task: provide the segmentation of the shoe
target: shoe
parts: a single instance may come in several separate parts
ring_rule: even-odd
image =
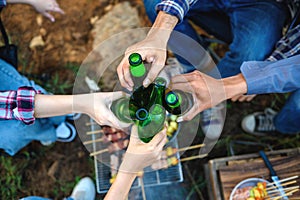
[[[223,129],[224,124],[225,120],[225,102],[222,102],[216,106],[205,110],[200,113],[200,123],[202,130],[206,137],[207,137],[210,139],[218,139]]]
[[[94,182],[93,181],[91,178],[87,177],[86,177],[84,178],[83,178],[77,183],[72,192],[71,197],[72,198],[75,200],[94,200],[96,195]]]
[[[74,120],[72,121],[79,119],[81,117],[81,113],[74,113],[72,114],[68,114],[66,117],[67,120]]]
[[[265,112],[256,112],[252,114],[248,115],[242,120],[241,125],[243,130],[248,133],[251,134],[259,136],[265,136],[271,133],[277,132],[276,131],[276,129],[274,125],[274,118],[277,114],[278,113],[270,108],[267,108],[263,111]]]
[[[56,131],[57,141],[62,142],[69,142],[73,141],[76,136],[76,130],[74,126],[70,123],[65,121],[66,122],[62,122],[56,129]]]

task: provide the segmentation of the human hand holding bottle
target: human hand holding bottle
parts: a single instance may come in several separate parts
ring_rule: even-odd
[[[166,133],[166,127],[165,127],[158,133],[154,136],[150,142],[146,143],[142,142],[139,137],[138,134],[138,129],[136,125],[135,124],[132,128],[129,145],[126,152],[125,156],[121,165],[119,171],[132,173],[136,173],[142,171],[145,167],[149,166],[159,159],[160,159],[161,152],[167,140]]]
[[[149,32],[146,38],[140,42],[133,45],[126,50],[124,57],[120,63],[117,69],[118,76],[120,81],[121,85],[131,91],[133,87],[133,82],[130,75],[129,70],[129,65],[128,58],[131,53],[139,53],[142,57],[145,62],[151,63],[151,67],[143,83],[146,88],[150,83],[154,81],[154,80],[165,65],[166,57],[167,56],[166,51],[167,43],[169,39],[170,35],[178,20],[176,17],[170,15],[163,12],[159,12],[155,22]]]
[[[166,128],[156,134],[154,138],[148,143],[143,143],[138,137],[137,131],[137,127],[133,125],[132,129],[129,145],[126,152],[114,183],[113,183],[104,199],[107,200],[123,199],[125,200],[128,193],[130,189],[132,184],[136,177],[138,172],[142,172],[144,168],[152,164],[160,158],[163,147],[167,141],[166,132]]]
[[[191,93],[193,96],[194,104],[190,110],[185,114],[177,119],[178,122],[192,119],[199,113],[204,110],[212,107],[218,104],[227,99],[247,93],[247,85],[245,80],[242,74],[240,74],[230,77],[222,79],[216,79],[207,75],[196,70],[190,73],[174,76],[171,81],[172,83],[172,89],[176,89]]]

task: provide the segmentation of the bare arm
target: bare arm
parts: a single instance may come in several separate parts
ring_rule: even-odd
[[[40,118],[56,116],[69,114],[74,113],[83,113],[88,115],[94,119],[98,123],[102,125],[107,125],[112,126],[118,128],[123,128],[130,125],[119,121],[114,115],[110,109],[111,103],[115,100],[125,95],[121,92],[108,92],[106,93],[97,93],[74,95],[47,95],[39,94],[35,95],[34,106],[34,115],[36,118]]]

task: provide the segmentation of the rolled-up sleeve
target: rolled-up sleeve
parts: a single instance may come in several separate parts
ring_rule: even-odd
[[[191,5],[192,5],[198,0],[162,0],[161,3],[157,4],[156,6],[156,10],[159,11],[163,11],[169,14],[177,17],[179,21],[178,23],[182,22],[182,21],[184,17],[187,13]]]
[[[0,92],[0,118],[3,119],[9,120],[11,119],[15,119],[19,120],[28,125],[34,123],[35,120],[34,115],[34,99],[36,94],[40,93],[41,92],[35,90],[31,87],[21,87],[16,91],[8,91]]]
[[[284,93],[293,91],[300,88],[300,54],[289,58],[278,61],[270,62],[272,61],[254,61],[244,62],[241,67],[241,71],[247,83],[248,90],[247,94],[252,94],[275,93]]]

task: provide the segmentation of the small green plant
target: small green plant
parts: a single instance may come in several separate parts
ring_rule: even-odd
[[[0,158],[0,170],[1,168],[0,175],[0,193],[1,199],[16,199],[18,191],[22,190],[22,175],[23,171],[28,164],[29,161],[26,158],[25,162],[15,162],[15,161],[12,157],[2,156]]]

